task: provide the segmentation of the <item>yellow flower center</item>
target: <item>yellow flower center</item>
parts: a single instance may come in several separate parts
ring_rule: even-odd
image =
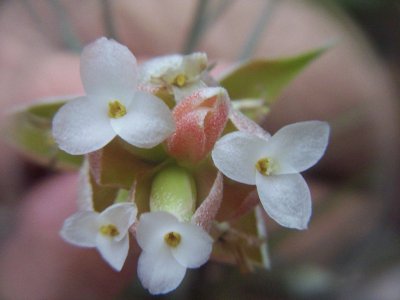
[[[120,118],[124,116],[127,112],[126,108],[122,103],[117,100],[113,100],[115,101],[111,101],[108,103],[109,111],[108,109],[108,114],[110,118]]]
[[[263,175],[265,175],[267,176],[271,174],[272,170],[272,162],[270,159],[266,158],[261,158],[263,159],[258,160],[256,164],[255,165],[256,169]]]
[[[107,236],[111,237],[115,237],[115,236],[119,235],[119,233],[118,229],[115,225],[111,224],[107,224],[109,225],[105,225],[101,226],[99,230],[101,234]]]
[[[183,87],[186,83],[187,82],[187,78],[186,75],[182,74],[180,74],[176,76],[174,80],[173,84],[179,87]]]
[[[179,233],[175,232],[169,232],[164,236],[164,240],[167,244],[169,246],[174,248],[178,246],[180,244],[181,240],[181,235]]]

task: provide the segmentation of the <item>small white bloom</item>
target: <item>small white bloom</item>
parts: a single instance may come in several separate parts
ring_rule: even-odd
[[[117,135],[130,144],[142,148],[150,148],[160,143],[172,133],[175,128],[171,113],[169,109],[162,100],[149,93],[142,92],[137,89],[138,73],[136,59],[128,48],[112,40],[101,38],[85,47],[81,56],[81,78],[87,96],[77,98],[65,104],[56,114],[53,121],[53,136],[61,149],[71,154],[85,154],[100,149],[112,140]]]
[[[186,268],[197,268],[204,264],[209,258],[212,248],[212,238],[203,230],[198,226],[191,223],[181,222],[172,214],[165,212],[142,213],[136,232],[136,238],[138,243],[142,250],[138,263],[138,276],[143,286],[149,290],[151,294],[162,294],[167,293],[175,289],[182,281],[186,272]]]
[[[170,55],[158,57],[145,62],[141,67],[140,72],[140,82],[147,84],[149,83],[158,86],[166,86],[171,88],[177,102],[180,102],[182,99],[196,90],[208,86],[203,82],[204,72],[207,67],[207,57],[205,53],[195,53],[188,55]]]
[[[129,246],[129,236],[128,231],[136,219],[137,209],[133,203],[119,203],[111,206],[102,212],[98,213],[94,211],[79,211],[65,220],[63,227],[60,234],[64,240],[72,244],[83,247],[96,247],[102,256],[104,260],[108,262],[115,270],[120,271],[127,257]]]
[[[217,168],[225,175],[234,180],[245,184],[256,185],[260,200],[267,213],[276,221],[283,226],[293,228],[306,229],[311,213],[311,198],[309,189],[304,179],[299,173],[313,166],[322,156],[327,146],[329,134],[329,126],[326,122],[314,121],[309,121],[292,124],[284,127],[269,139],[238,131],[226,135],[217,142],[212,153],[213,160]]]

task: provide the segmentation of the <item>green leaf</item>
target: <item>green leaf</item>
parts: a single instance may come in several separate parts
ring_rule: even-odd
[[[54,115],[57,111],[67,100],[62,99],[38,104],[20,109],[7,116],[5,127],[5,135],[11,145],[23,154],[40,164],[58,169],[71,170],[77,170],[82,163],[82,156],[72,156],[59,149],[52,138],[51,129],[52,120]]]
[[[232,100],[239,99],[264,99],[267,106],[271,104],[280,94],[285,87],[309,64],[331,47],[329,46],[324,46],[296,56],[271,60],[254,60],[240,66],[220,80],[220,84],[227,89]]]

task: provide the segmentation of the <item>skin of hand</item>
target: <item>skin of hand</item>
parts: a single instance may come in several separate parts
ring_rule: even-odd
[[[364,41],[359,35],[347,32],[343,26],[318,9],[305,4],[282,1],[263,36],[254,56],[271,56],[291,54],[317,46],[333,36],[343,38],[343,42],[304,72],[285,92],[281,100],[275,106],[266,124],[272,132],[285,124],[306,119],[319,119],[336,120],[344,113],[364,105],[356,126],[335,131],[329,151],[320,168],[322,172],[348,177],[374,159],[373,154],[364,151],[377,137],[389,151],[396,149],[397,137],[394,125],[397,121],[393,89],[384,68],[368,49]],[[75,211],[76,175],[68,174],[45,180],[23,197],[17,208],[16,224],[0,249],[0,297],[12,299],[109,299],[118,294],[135,276],[135,256],[138,252],[135,246],[121,273],[113,272],[94,250],[77,248],[62,241],[58,234],[64,219]],[[79,57],[62,49],[57,27],[47,24],[57,24],[52,8],[40,1],[32,3],[44,27],[40,29],[20,2],[9,1],[2,4],[0,12],[0,89],[2,93],[2,108],[50,96],[83,93],[79,75]],[[135,55],[146,57],[180,51],[190,24],[195,1],[172,0],[168,1],[115,1],[113,7],[114,19],[120,42],[129,46]],[[256,1],[250,6],[247,1],[236,1],[200,42],[199,49],[207,52],[211,60],[234,61],[250,27],[236,25],[237,18],[250,18],[257,13],[263,1]],[[79,9],[73,8],[77,1],[61,1],[80,38],[87,43],[104,34],[101,24],[101,9],[96,1],[87,1]],[[19,158],[6,146],[0,145],[2,152],[0,163],[1,179],[5,186],[12,180],[9,174],[15,171]],[[347,142],[355,136],[359,137],[354,143]],[[149,15],[154,22],[148,24]],[[374,136],[370,135],[372,125]]]

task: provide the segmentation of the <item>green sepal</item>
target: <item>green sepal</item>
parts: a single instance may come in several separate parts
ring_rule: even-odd
[[[103,148],[88,155],[90,168],[93,175],[98,185],[107,186],[127,189],[130,190],[136,179],[153,170],[157,165],[153,163],[147,162],[139,158],[131,152],[126,150],[125,146],[123,145],[124,141],[117,137],[115,139]]]
[[[77,170],[81,165],[83,160],[83,156],[70,155],[58,148],[52,136],[51,129],[53,116],[58,110],[67,100],[60,99],[45,103],[35,104],[35,105],[19,109],[11,113],[7,116],[4,128],[6,137],[10,144],[23,154],[38,163],[45,166],[63,170]]]
[[[119,189],[118,188],[102,186],[98,184],[90,172],[90,182],[92,194],[92,206],[94,210],[98,212],[102,212],[104,210],[108,207],[112,205],[117,197]]]
[[[196,188],[196,184],[193,176],[187,169],[174,165],[170,165],[158,172],[154,177],[151,188],[150,201],[150,211],[166,211],[173,214],[183,221],[189,221],[193,215],[196,205],[196,198],[197,193]]]
[[[138,158],[139,158],[151,163],[151,162],[155,163],[164,161],[167,157],[166,151],[165,150],[163,144],[160,144],[154,147],[149,149],[139,148],[124,142],[120,142],[121,146],[126,150],[131,153]]]

